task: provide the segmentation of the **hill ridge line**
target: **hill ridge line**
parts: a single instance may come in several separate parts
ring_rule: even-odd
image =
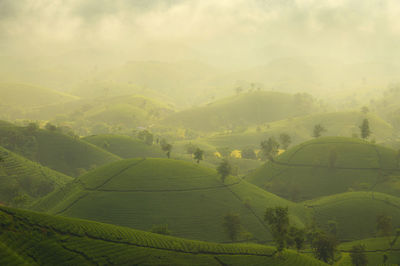
[[[50,225],[42,225],[30,222],[28,219],[21,217],[16,217],[13,212],[7,210],[1,207],[0,211],[4,212],[10,215],[15,219],[18,219],[23,221],[31,226],[36,226],[42,228],[54,230],[56,232],[63,235],[68,235],[78,237],[86,237],[91,239],[103,241],[113,243],[122,244],[140,247],[146,248],[150,248],[160,250],[172,251],[173,252],[191,254],[203,254],[226,255],[248,255],[255,256],[272,257],[276,252],[275,250],[272,254],[245,252],[217,252],[200,250],[198,251],[194,251],[164,247],[158,247],[150,245],[145,245],[131,242],[127,241],[120,241],[108,239],[103,238],[94,236],[86,232],[82,235],[76,233],[70,232],[65,232],[61,230]],[[171,241],[175,241],[172,238]],[[223,243],[218,245],[224,245]],[[187,239],[182,239],[185,240]]]

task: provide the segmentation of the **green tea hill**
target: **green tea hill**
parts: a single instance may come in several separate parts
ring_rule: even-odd
[[[268,162],[248,176],[246,180],[282,197],[298,201],[350,191],[377,191],[398,196],[400,191],[400,178],[399,157],[396,151],[388,148],[370,143],[360,139],[339,137],[324,137],[305,142],[289,149],[274,160]]]
[[[165,153],[161,149],[159,145],[149,145],[145,143],[141,140],[133,138],[128,136],[118,135],[94,135],[83,138],[83,140],[99,147],[122,158],[148,157],[165,157]]]
[[[59,104],[75,100],[79,98],[71,95],[70,95],[46,88],[26,84],[16,83],[0,83],[0,119],[21,119],[26,118],[33,109],[48,105]]]
[[[279,120],[291,117],[308,114],[317,111],[319,108],[312,97],[306,94],[296,94],[294,95],[276,92],[257,91],[249,93],[245,93],[215,101],[203,106],[187,109],[173,114],[162,121],[164,125],[183,127],[189,129],[208,132],[228,130],[236,131],[250,126]]]
[[[78,176],[83,172],[110,162],[119,160],[119,157],[87,142],[83,141],[78,138],[74,137],[55,131],[41,129],[29,127],[20,127],[6,122],[0,121],[0,144],[4,147],[25,157],[31,160],[38,162],[42,165],[71,176]]]
[[[16,154],[0,146],[0,201],[6,204],[19,205],[26,205],[31,201],[42,197],[72,180],[72,178],[63,174],[42,166]]]
[[[327,130],[321,134],[324,136],[335,136],[350,137],[354,135],[360,136],[360,126],[364,118],[368,119],[372,133],[369,139],[374,139],[378,142],[387,142],[393,138],[394,130],[392,126],[374,113],[364,114],[358,111],[344,111],[340,112],[319,113],[290,118],[286,118],[282,120],[271,122],[267,124],[250,127],[242,132],[233,132],[225,134],[214,134],[201,140],[217,147],[231,147],[235,149],[241,149],[245,147],[251,146],[255,148],[259,148],[261,141],[265,140],[272,135],[278,140],[280,134],[285,133],[290,134],[293,145],[309,140],[313,137],[313,130],[315,125],[320,124]]]
[[[54,216],[0,206],[0,265],[149,265],[233,265],[245,265],[310,266],[327,265],[309,256],[299,254],[291,250],[286,251],[280,256],[276,256],[274,247],[251,244],[220,244],[183,239],[155,234],[117,226],[90,221]]]
[[[303,226],[308,212],[306,208],[280,198],[240,179],[235,177],[228,177],[223,185],[216,171],[193,163],[169,159],[157,159],[153,158],[143,159],[137,158],[115,162],[94,170],[78,178],[64,187],[50,194],[36,204],[33,209],[59,215],[86,219],[120,225],[142,230],[150,230],[153,225],[167,224],[173,235],[193,239],[221,242],[230,241],[222,227],[224,216],[229,213],[239,213],[244,233],[249,232],[252,236],[246,235],[256,241],[263,241],[270,240],[269,230],[263,220],[265,209],[270,206],[289,206],[291,221],[299,226]]]
[[[327,231],[332,231],[330,223],[334,223],[337,238],[343,241],[349,241],[377,236],[378,234],[376,227],[377,223],[377,216],[384,215],[391,217],[393,228],[398,228],[400,225],[400,198],[386,194],[377,192],[348,192],[346,193],[338,194],[300,203],[312,211],[314,220],[317,226]]]

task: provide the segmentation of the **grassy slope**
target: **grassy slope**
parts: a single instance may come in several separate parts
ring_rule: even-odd
[[[378,142],[383,142],[391,139],[393,132],[392,126],[374,114],[370,113],[366,115],[360,112],[354,111],[341,112],[314,114],[277,121],[269,123],[268,127],[262,126],[261,131],[257,132],[256,128],[250,128],[246,131],[241,133],[234,133],[226,135],[215,135],[204,139],[203,141],[218,147],[224,147],[241,148],[249,146],[259,147],[260,142],[271,136],[277,137],[282,133],[287,133],[291,135],[293,144],[297,144],[310,139],[312,136],[312,132],[314,125],[321,124],[328,130],[322,134],[325,136],[341,136],[348,137],[354,134],[359,135],[360,131],[358,127],[365,117],[369,119],[371,130],[372,130],[371,139],[375,138]]]
[[[26,159],[0,146],[0,158],[3,158],[0,162],[0,202],[10,203],[15,196],[25,194],[34,199],[43,196],[60,187],[72,180],[72,178]]]
[[[399,196],[399,181],[400,171],[396,151],[357,139],[337,137],[326,137],[309,141],[294,147],[276,158],[275,162],[268,162],[245,179],[250,182],[266,189],[283,197],[298,200],[304,200],[354,190],[367,190],[383,192]],[[337,158],[333,168],[329,165],[331,151],[336,151]]]
[[[25,128],[16,126],[5,122],[0,122],[0,140],[8,145],[7,148],[21,154],[50,168],[71,176],[77,176],[79,173],[79,168],[87,170],[113,161],[119,160],[119,157],[91,144],[61,133],[44,130],[37,130],[32,133],[27,133]],[[18,141],[13,145],[7,138],[12,135],[17,135],[22,136],[21,139],[34,138],[35,145],[28,146],[24,140]]]
[[[197,107],[182,111],[168,117],[162,122],[167,125],[180,126],[201,131],[214,131],[236,126],[246,126],[279,120],[285,118],[307,113],[314,107],[312,105],[305,109],[298,105],[293,95],[275,92],[259,92],[246,93],[216,101],[205,106]]]
[[[150,229],[153,224],[168,224],[174,235],[188,238],[221,242],[229,241],[223,230],[222,224],[224,215],[230,212],[239,212],[244,229],[254,235],[255,239],[262,241],[269,240],[270,236],[262,219],[267,206],[289,206],[293,221],[301,226],[308,213],[305,208],[296,206],[292,203],[260,189],[237,178],[229,177],[226,182],[226,186],[222,184],[215,170],[206,168],[192,163],[165,159],[131,159],[113,163],[90,172],[65,187],[51,194],[34,207],[38,210],[43,210],[68,216],[94,220],[146,230]]]
[[[383,257],[385,253],[388,256],[387,265],[398,265],[400,258],[400,242],[397,240],[394,246],[390,248],[389,242],[393,240],[395,237],[385,238],[379,237],[381,238],[373,238],[343,243],[339,246],[339,250],[342,252],[344,259],[334,265],[339,266],[350,266],[352,265],[349,253],[353,245],[361,244],[365,245],[365,248],[368,261],[368,266],[383,265]]]
[[[0,83],[0,103],[12,106],[30,107],[35,107],[43,105],[52,104],[56,102],[60,103],[77,99],[77,97],[58,92],[53,90],[41,87],[26,84],[12,83]]]
[[[301,255],[291,251],[287,251],[280,257],[273,256],[274,249],[270,247],[251,244],[219,244],[188,240],[154,234],[122,227],[75,219],[52,216],[4,207],[0,207],[0,224],[1,228],[0,235],[0,265],[7,265],[112,265],[282,265],[311,266],[324,264],[310,257]]]
[[[392,217],[393,228],[400,226],[400,198],[381,193],[373,192],[349,192],[347,193],[339,194],[305,202],[303,204],[313,211],[316,223],[322,228],[328,230],[328,222],[331,220],[338,222],[337,229],[338,238],[342,240],[352,240],[370,237],[376,235],[376,220],[378,215],[384,214]]]
[[[146,144],[142,141],[128,136],[116,135],[95,135],[93,136],[85,137],[83,140],[97,146],[121,157],[122,158],[147,157],[165,157],[165,153],[161,151],[158,145],[154,145],[150,146]]]

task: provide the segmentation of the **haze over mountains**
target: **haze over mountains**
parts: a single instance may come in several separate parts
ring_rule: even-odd
[[[400,265],[400,51],[400,5],[397,0],[220,0],[115,0],[0,0],[0,265],[270,265],[285,266],[334,265],[339,266]]]

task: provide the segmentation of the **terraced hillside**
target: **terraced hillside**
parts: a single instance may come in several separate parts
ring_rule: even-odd
[[[297,201],[305,200],[350,191],[377,191],[397,196],[400,195],[400,173],[398,153],[391,149],[369,143],[359,139],[339,137],[326,137],[309,141],[296,146],[283,153],[273,161],[268,162],[263,166],[249,175],[246,180],[254,184],[280,196]]]
[[[280,120],[285,118],[308,114],[319,109],[313,99],[304,95],[293,95],[275,92],[271,92],[257,91],[258,92],[245,93],[232,97],[222,99],[204,106],[188,109],[171,115],[164,120],[163,124],[171,126],[179,126],[190,129],[201,131],[211,132],[225,130],[235,130],[239,127],[241,128],[264,123]]]
[[[397,265],[400,261],[400,242],[393,237],[387,238],[387,237],[372,238],[343,243],[338,247],[342,254],[342,258],[335,266],[352,266],[350,255],[350,253],[352,246],[360,244],[364,245],[365,247],[368,262],[367,266],[382,265]],[[383,263],[383,258],[386,254],[387,258],[386,264]],[[394,245],[390,245],[391,242]]]
[[[94,135],[87,137],[83,138],[83,140],[99,147],[122,158],[148,157],[165,157],[165,154],[158,145],[148,145],[142,141],[128,136],[116,135]]]
[[[239,213],[244,232],[251,232],[255,241],[263,241],[270,240],[269,231],[263,221],[265,209],[269,206],[289,206],[292,222],[300,226],[304,226],[302,221],[306,220],[307,208],[295,206],[292,202],[280,198],[238,178],[229,177],[223,185],[216,171],[193,163],[164,159],[137,159],[119,161],[99,168],[80,177],[65,187],[49,195],[35,205],[34,209],[65,216],[87,219],[131,227],[142,230],[150,230],[153,225],[167,224],[173,235],[193,239],[222,242],[230,241],[225,233],[222,225],[224,216],[230,212]]]
[[[301,203],[312,211],[314,220],[319,227],[329,232],[329,223],[333,221],[336,223],[337,238],[343,241],[355,240],[372,237],[377,235],[376,225],[378,215],[385,215],[390,216],[392,220],[393,228],[400,227],[400,198],[377,192],[348,192],[346,193],[333,195],[314,200],[308,201]]]
[[[16,205],[24,205],[33,200],[43,196],[64,185],[68,182],[72,180],[72,178],[26,159],[0,146],[0,202]]]
[[[83,172],[107,163],[119,160],[119,157],[104,150],[96,146],[73,137],[63,134],[59,132],[39,129],[31,129],[28,127],[19,127],[9,123],[0,121],[0,144],[6,148],[50,168],[71,176],[78,176]]]
[[[292,251],[285,251],[283,255],[278,257],[274,255],[274,248],[266,246],[251,244],[220,244],[181,239],[173,237],[159,235],[117,226],[88,221],[48,215],[4,207],[0,207],[0,265],[7,265],[217,265],[275,265],[280,266],[289,265],[308,266],[327,265],[308,256],[301,255]]]
[[[320,113],[297,117],[271,122],[266,125],[260,125],[248,128],[246,131],[226,134],[217,134],[203,139],[203,141],[212,145],[219,147],[231,147],[235,149],[241,149],[248,146],[259,147],[260,142],[271,136],[278,138],[281,133],[286,133],[290,135],[292,140],[292,146],[311,139],[313,134],[313,129],[316,124],[321,124],[328,130],[322,134],[325,136],[336,136],[349,137],[360,134],[359,126],[365,117],[368,119],[372,131],[370,139],[374,139],[378,142],[386,142],[392,139],[394,131],[393,127],[388,123],[378,116],[372,113],[365,114],[357,111],[344,111],[342,112]]]

